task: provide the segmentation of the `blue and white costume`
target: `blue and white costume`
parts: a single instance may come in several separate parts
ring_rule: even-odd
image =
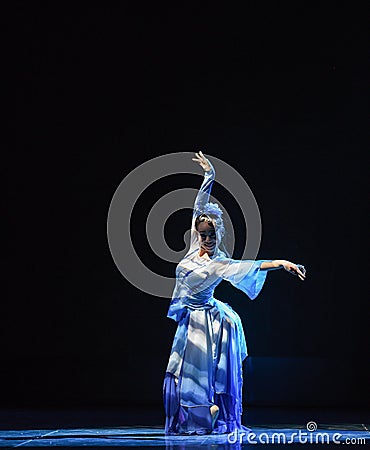
[[[168,317],[179,323],[174,339],[165,377],[163,392],[166,417],[165,434],[183,434],[228,433],[238,430],[248,430],[241,424],[242,406],[242,361],[247,357],[247,349],[243,328],[238,314],[228,305],[213,297],[214,289],[222,280],[226,280],[248,295],[249,299],[255,299],[262,288],[268,271],[259,268],[264,260],[235,260],[227,257],[218,247],[222,237],[215,221],[217,246],[213,257],[199,256],[199,244],[195,221],[198,216],[209,209],[209,198],[215,174],[212,166],[210,171],[205,172],[204,180],[196,199],[194,207],[191,231],[191,241],[189,250],[176,269],[176,283],[168,313]],[[213,425],[210,408],[213,404],[219,406],[219,416]]]

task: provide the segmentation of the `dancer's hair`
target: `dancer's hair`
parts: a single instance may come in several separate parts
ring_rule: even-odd
[[[222,216],[223,212],[217,203],[209,203],[211,202],[205,204],[201,211],[199,211],[199,215],[196,217],[195,224],[196,230],[199,223],[204,222],[208,223],[209,225],[213,227],[218,235],[220,240],[225,235],[225,230],[223,221]]]

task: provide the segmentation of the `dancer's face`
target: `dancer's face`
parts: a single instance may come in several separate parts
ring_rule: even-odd
[[[201,249],[202,249],[210,255],[214,253],[216,246],[216,235],[214,227],[207,222],[201,222],[197,225],[197,229],[199,233],[199,241]]]

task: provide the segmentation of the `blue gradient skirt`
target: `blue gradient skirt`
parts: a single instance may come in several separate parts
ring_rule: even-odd
[[[241,424],[242,410],[242,361],[247,356],[247,352],[244,333],[239,316],[232,309],[229,305],[214,299],[213,306],[207,309],[186,310],[186,313],[179,322],[172,349],[164,381],[163,392],[163,398],[166,417],[165,434],[212,434],[230,433],[237,430],[246,432],[250,430]],[[215,404],[219,410],[216,421],[212,416],[210,409]]]

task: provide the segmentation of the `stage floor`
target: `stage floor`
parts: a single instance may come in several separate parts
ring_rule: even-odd
[[[91,409],[87,410],[75,409],[49,410],[16,409],[0,411],[0,448],[31,447],[51,447],[56,446],[73,448],[82,447],[86,448],[125,447],[135,447],[144,448],[153,447],[170,449],[193,448],[246,448],[257,444],[267,446],[286,444],[292,447],[306,445],[320,445],[325,444],[325,448],[337,446],[338,443],[346,445],[360,445],[363,449],[370,446],[370,418],[368,412],[342,409],[341,410],[315,409],[311,408],[299,409],[265,408],[249,408],[243,415],[243,423],[253,431],[247,435],[165,436],[163,428],[163,411],[156,409],[137,409],[129,411],[117,408],[111,409]]]

